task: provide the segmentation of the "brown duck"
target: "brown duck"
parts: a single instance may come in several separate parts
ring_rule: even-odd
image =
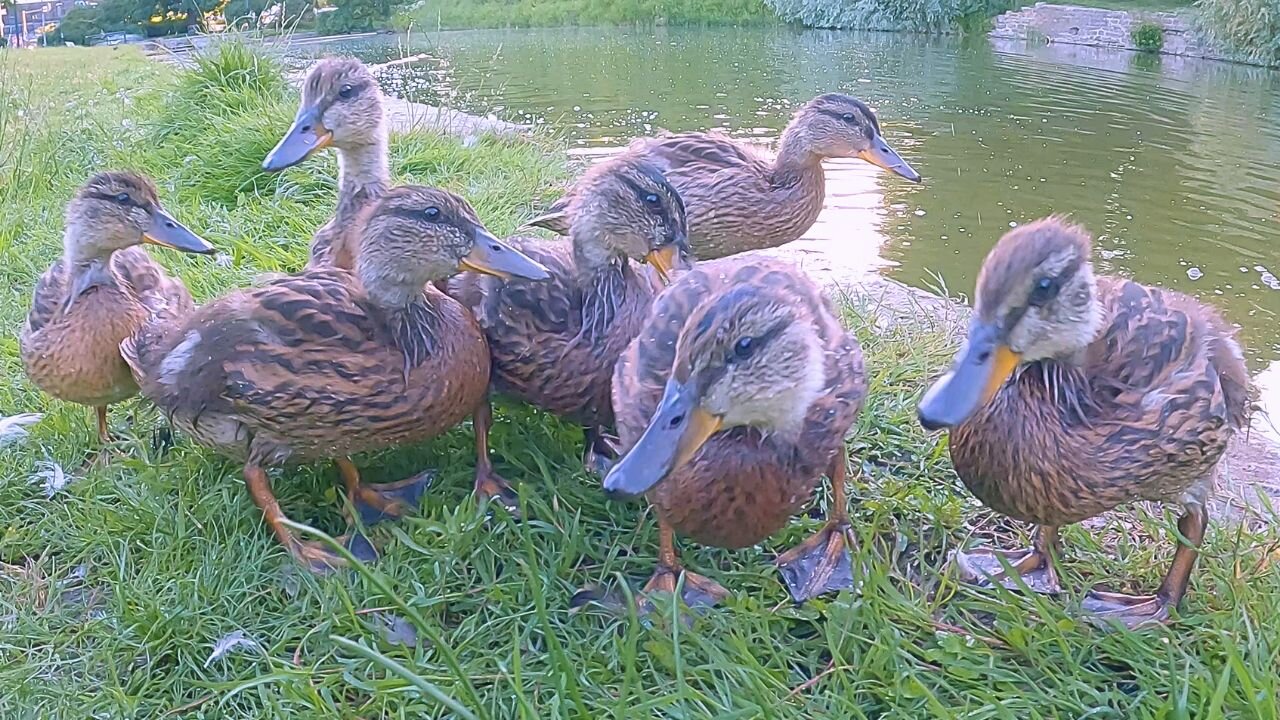
[[[619,354],[637,334],[664,279],[681,262],[686,250],[686,222],[679,194],[652,165],[632,158],[614,158],[591,168],[583,178],[575,202],[575,222],[570,241],[513,238],[508,241],[549,269],[550,280],[539,282],[460,275],[450,282],[450,294],[476,313],[493,353],[493,385],[499,391],[585,426],[587,467],[602,474],[614,452],[601,435],[613,422],[609,396],[613,368]],[[490,485],[490,493],[509,497],[510,491],[496,475]],[[479,421],[478,434],[487,428],[487,418]],[[637,263],[651,263],[654,273]]]
[[[334,217],[313,235],[308,267],[324,264],[350,269],[354,266],[354,248],[343,242],[343,235],[368,203],[386,193],[390,186],[388,136],[379,86],[366,66],[358,60],[350,58],[326,58],[315,64],[304,82],[301,103],[295,119],[288,131],[263,162],[263,169],[276,172],[300,163],[321,149],[331,146],[337,151],[339,169],[338,200]],[[350,245],[358,244],[359,238],[352,238]]]
[[[777,560],[794,599],[800,601],[852,584],[845,488],[848,458],[844,441],[867,393],[859,343],[840,324],[832,305],[809,279],[790,265],[757,259],[748,262],[727,261],[699,266],[679,279],[659,297],[644,329],[621,357],[614,376],[613,403],[624,454],[605,479],[605,490],[616,495],[646,494],[658,512],[660,531],[659,566],[644,590],[672,592],[682,569],[673,546],[675,531],[705,545],[736,549],[756,544],[780,529],[809,498],[824,472],[831,478],[834,496],[825,528]],[[685,570],[685,601],[689,606],[714,603],[727,593],[716,582]]]
[[[104,172],[93,176],[80,188],[65,210],[64,255],[40,277],[36,285],[32,305],[20,338],[20,350],[26,374],[37,387],[60,399],[95,408],[99,438],[103,444],[110,442],[107,419],[107,406],[133,396],[139,390],[119,352],[119,345],[157,315],[180,316],[194,311],[193,300],[182,282],[169,276],[138,244],[150,243],[193,253],[212,253],[214,248],[175,220],[160,205],[154,183],[139,174],[125,172]]]
[[[957,555],[958,566],[970,577],[1000,577],[1003,557],[1032,587],[1051,593],[1059,588],[1053,562],[1059,527],[1088,519],[1132,500],[1175,502],[1185,508],[1177,529],[1190,544],[1179,544],[1171,567],[1155,595],[1135,596],[1091,591],[1085,602],[1086,611],[1130,625],[1165,620],[1184,595],[1208,519],[1206,509],[1216,468],[1231,436],[1246,424],[1250,390],[1246,367],[1231,327],[1213,310],[1188,296],[1119,278],[1094,275],[1090,261],[1091,239],[1083,229],[1052,217],[1011,230],[991,250],[980,273],[968,338],[951,371],[930,389],[918,408],[922,424],[929,429],[950,427],[950,457],[961,480],[984,504],[1005,515],[1038,525],[1033,548],[1023,551],[978,550]]]
[[[225,296],[199,309],[186,322],[161,335],[143,334],[122,348],[146,396],[168,414],[175,425],[209,448],[244,461],[246,485],[277,537],[296,558],[316,571],[341,564],[340,558],[324,546],[299,540],[282,521],[285,517],[274,498],[266,472],[268,465],[333,459],[338,465],[351,503],[366,524],[415,508],[428,478],[425,474],[391,485],[363,485],[349,455],[431,439],[468,417],[485,397],[491,367],[484,337],[469,311],[429,284],[465,269],[538,278],[547,275],[544,268],[491,237],[461,197],[426,187],[399,187],[388,192],[362,211],[355,271],[319,267]],[[373,549],[356,532],[347,538],[351,548],[369,558]]]
[[[624,154],[648,160],[661,170],[682,195],[688,211],[689,241],[693,256],[704,260],[780,245],[800,238],[815,222],[825,203],[825,178],[821,160],[828,158],[857,157],[918,183],[921,176],[883,139],[875,113],[862,102],[850,96],[832,93],[818,96],[799,109],[783,133],[777,157],[766,156],[756,148],[718,133],[691,132],[634,140]],[[528,223],[563,234],[568,232],[574,188],[544,215]]]

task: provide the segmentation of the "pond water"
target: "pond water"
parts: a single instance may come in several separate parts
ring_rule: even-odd
[[[637,134],[717,127],[735,135],[774,140],[796,106],[820,92],[839,90],[861,97],[877,110],[887,139],[926,179],[918,187],[855,160],[828,163],[828,207],[807,238],[797,242],[792,252],[844,273],[879,272],[916,286],[944,285],[954,293],[971,293],[982,258],[998,236],[1014,225],[1052,212],[1067,213],[1093,231],[1098,269],[1189,292],[1220,307],[1242,327],[1251,365],[1259,371],[1280,362],[1280,72],[1222,63],[1063,46],[1032,48],[993,45],[989,40],[783,29],[658,30],[569,29],[430,33],[303,48],[302,52],[351,53],[373,62],[418,56],[386,70],[382,80],[391,95],[559,129],[581,153],[609,153]]]

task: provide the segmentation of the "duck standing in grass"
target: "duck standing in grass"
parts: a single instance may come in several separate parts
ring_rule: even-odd
[[[780,529],[807,502],[824,472],[832,480],[833,498],[825,528],[777,560],[787,584],[797,602],[852,585],[845,486],[848,460],[844,437],[857,418],[867,391],[860,345],[839,323],[834,306],[803,273],[777,260],[740,263],[710,263],[685,274],[659,297],[645,327],[618,361],[613,384],[613,404],[625,453],[603,481],[607,492],[629,496],[646,494],[657,511],[660,530],[659,565],[644,591],[674,592],[679,574],[684,571],[684,601],[690,606],[713,604],[727,594],[718,583],[682,569],[673,544],[676,531],[704,545],[733,549],[754,545]]]
[[[641,329],[656,294],[687,253],[685,211],[678,193],[654,166],[631,157],[609,159],[591,168],[580,183],[570,241],[512,237],[509,242],[548,268],[552,277],[544,283],[461,275],[450,282],[450,294],[474,312],[486,334],[493,356],[494,389],[584,426],[586,437],[585,465],[602,476],[614,452],[602,435],[613,423],[609,386],[617,357]],[[512,503],[510,488],[494,475],[488,493]],[[477,425],[478,436],[486,428]]]
[[[825,201],[824,158],[858,157],[916,183],[922,177],[884,140],[875,114],[865,103],[847,95],[832,93],[816,97],[799,109],[783,132],[777,156],[770,156],[752,146],[718,133],[692,132],[634,139],[625,154],[648,161],[658,167],[679,191],[687,207],[691,251],[698,260],[709,260],[751,250],[775,247],[799,238],[815,223]],[[573,196],[580,191],[576,186],[544,215],[528,223],[566,235],[571,225]]]
[[[110,442],[106,406],[130,398],[139,390],[119,350],[120,344],[158,315],[177,317],[194,312],[193,299],[181,281],[171,277],[138,245],[154,244],[192,253],[211,254],[215,248],[174,219],[159,203],[155,186],[149,179],[131,172],[105,172],[94,175],[80,188],[65,210],[64,255],[40,277],[36,285],[32,305],[20,338],[20,351],[26,374],[38,388],[60,399],[89,406],[96,410],[98,435],[104,445]]]
[[[920,420],[927,429],[950,428],[950,453],[955,469],[967,488],[991,509],[1038,526],[1032,549],[1019,551],[978,550],[956,554],[956,563],[967,578],[1000,578],[1003,558],[1034,588],[1050,593],[1059,590],[1053,559],[1061,526],[1086,520],[1135,499],[1177,503],[1185,509],[1177,528],[1182,538],[1164,580],[1154,595],[1135,596],[1091,591],[1083,606],[1096,617],[1114,619],[1128,626],[1165,621],[1184,596],[1208,520],[1206,507],[1218,462],[1233,434],[1246,425],[1250,391],[1249,376],[1232,328],[1211,308],[1185,295],[1119,278],[1094,275],[1090,261],[1091,239],[1084,229],[1050,217],[1008,232],[988,254],[979,276],[968,339],[951,370],[929,390],[919,405]]]
[[[362,208],[387,192],[390,187],[388,136],[380,90],[369,69],[358,60],[351,58],[328,58],[315,63],[304,82],[300,107],[290,128],[264,161],[263,169],[277,172],[300,163],[321,149],[332,146],[337,150],[339,168],[338,201],[334,217],[313,235],[308,267],[326,264],[349,269],[354,266],[354,248],[342,239]]]
[[[302,541],[290,530],[272,492],[266,469],[279,464],[333,459],[338,466],[351,504],[365,525],[415,509],[430,477],[428,472],[394,484],[364,485],[349,455],[430,440],[464,420],[486,397],[491,362],[484,336],[469,311],[433,286],[464,269],[534,279],[547,277],[545,268],[490,236],[464,199],[442,190],[409,186],[390,190],[359,213],[354,271],[321,266],[254,288],[233,292],[199,309],[183,323],[158,334],[144,333],[121,348],[146,396],[199,443],[245,462],[244,475],[250,493],[280,542],[302,563],[317,572],[342,564],[342,559],[322,544]],[[370,559],[374,549],[356,531],[344,539],[353,552]]]

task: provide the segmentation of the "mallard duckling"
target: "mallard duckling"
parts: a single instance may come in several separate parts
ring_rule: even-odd
[[[777,156],[769,156],[755,147],[718,133],[691,132],[634,140],[625,154],[648,160],[663,171],[682,196],[688,210],[689,241],[693,256],[705,261],[754,249],[774,247],[798,239],[812,226],[825,204],[825,177],[821,161],[826,158],[858,157],[916,183],[922,177],[883,139],[875,113],[859,99],[831,92],[814,98],[797,111],[783,133]],[[564,234],[568,232],[574,188],[544,215],[528,223]]]
[[[139,390],[119,352],[119,344],[160,312],[177,317],[195,310],[193,300],[182,282],[169,276],[138,244],[154,244],[194,253],[213,253],[213,247],[174,219],[159,203],[155,186],[149,179],[131,172],[105,172],[94,175],[80,188],[65,210],[64,255],[41,276],[36,285],[32,305],[20,338],[20,350],[26,374],[38,388],[57,398],[95,408],[98,434],[103,445],[110,442],[106,406],[132,397]]]
[[[243,458],[246,485],[280,542],[303,564],[318,571],[341,564],[341,558],[322,545],[299,540],[282,522],[285,518],[272,493],[265,467],[287,463],[333,459],[340,469],[350,501],[366,524],[401,515],[416,505],[429,477],[426,473],[395,484],[365,486],[349,455],[432,439],[465,419],[485,397],[490,371],[488,347],[470,312],[430,284],[465,269],[532,278],[546,277],[545,268],[492,237],[463,198],[427,187],[398,187],[381,196],[362,212],[355,271],[322,267],[229,294],[201,308],[179,326],[160,336],[142,335],[122,348],[145,394],[197,442],[233,458]],[[367,557],[372,547],[355,532],[344,540]]]
[[[355,58],[327,58],[315,63],[304,82],[300,107],[289,130],[263,162],[264,170],[276,172],[300,163],[321,149],[331,146],[337,151],[339,169],[338,200],[334,217],[313,235],[308,267],[326,264],[352,269],[355,247],[347,247],[341,238],[364,206],[386,193],[390,186],[388,136],[379,86],[367,67]],[[359,238],[352,238],[351,245],[358,244]]]
[[[685,601],[687,605],[713,604],[727,593],[714,581],[682,569],[674,550],[675,531],[705,545],[734,549],[756,544],[781,528],[809,498],[824,471],[831,479],[834,495],[827,525],[811,538],[777,559],[794,599],[802,601],[852,584],[845,487],[848,458],[844,439],[861,408],[867,389],[859,343],[840,324],[833,306],[807,277],[791,266],[775,261],[753,260],[745,263],[703,265],[684,275],[659,297],[643,330],[618,361],[613,381],[613,405],[625,453],[603,481],[606,492],[626,496],[646,494],[658,513],[660,532],[659,566],[644,590],[673,592],[680,572],[685,572]]]
[[[1178,503],[1185,509],[1177,528],[1189,544],[1178,544],[1171,568],[1155,595],[1137,596],[1092,592],[1085,603],[1086,611],[1130,625],[1166,620],[1170,609],[1182,600],[1208,520],[1206,502],[1211,492],[1215,468],[1232,435],[1246,425],[1250,379],[1232,329],[1214,310],[1188,296],[1120,278],[1095,275],[1090,261],[1091,239],[1085,230],[1053,216],[1008,232],[988,254],[979,276],[968,337],[951,370],[929,390],[919,405],[919,417],[926,429],[950,428],[950,454],[958,476],[983,503],[1002,514],[1039,526],[1032,549],[1015,552],[980,550],[957,554],[956,562],[968,578],[1001,578],[1001,556],[1035,588],[1051,593],[1059,589],[1053,562],[1060,527],[1099,515],[1124,503],[1140,499]]]
[[[492,350],[494,389],[584,425],[587,445],[584,461],[589,469],[602,473],[613,453],[602,432],[613,424],[609,390],[615,359],[638,332],[665,277],[682,263],[687,248],[685,214],[679,194],[652,165],[632,158],[614,158],[591,168],[582,180],[575,204],[575,221],[570,241],[513,238],[508,241],[548,268],[552,278],[542,283],[461,275],[450,281],[450,294],[475,312]],[[510,489],[496,476],[489,484],[490,494],[510,498]],[[649,263],[655,272],[648,272],[632,261]]]

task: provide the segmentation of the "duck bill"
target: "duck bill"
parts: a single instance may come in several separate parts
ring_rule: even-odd
[[[263,169],[270,172],[278,172],[301,162],[316,152],[330,145],[332,141],[332,133],[321,122],[319,110],[313,109],[305,109],[300,111],[286,134],[267,156],[262,165]]]
[[[996,326],[976,321],[971,327],[967,341],[958,354],[951,370],[934,384],[925,394],[918,407],[919,420],[926,429],[933,430],[953,427],[961,424],[992,399],[1009,378],[1021,360],[1020,355],[999,341]]]
[[[878,134],[872,141],[871,146],[857,154],[860,158],[872,164],[896,174],[914,183],[920,183],[923,178]]]
[[[215,252],[215,247],[183,225],[161,208],[156,207],[150,211],[151,221],[149,227],[143,234],[143,243],[166,247],[189,253],[202,254],[211,254]]]
[[[672,275],[677,269],[683,266],[683,261],[680,247],[681,243],[674,242],[651,250],[645,257],[645,262],[654,267],[664,285],[670,284]]]
[[[551,276],[547,268],[497,238],[483,228],[477,228],[474,232],[474,240],[472,249],[460,262],[460,267],[464,270],[492,275],[505,279],[516,277],[534,280],[545,280]]]
[[[722,419],[709,413],[698,405],[692,388],[671,378],[667,384],[659,407],[638,441],[610,471],[604,481],[605,490],[612,496],[638,496],[648,491],[690,459],[722,425]]]

